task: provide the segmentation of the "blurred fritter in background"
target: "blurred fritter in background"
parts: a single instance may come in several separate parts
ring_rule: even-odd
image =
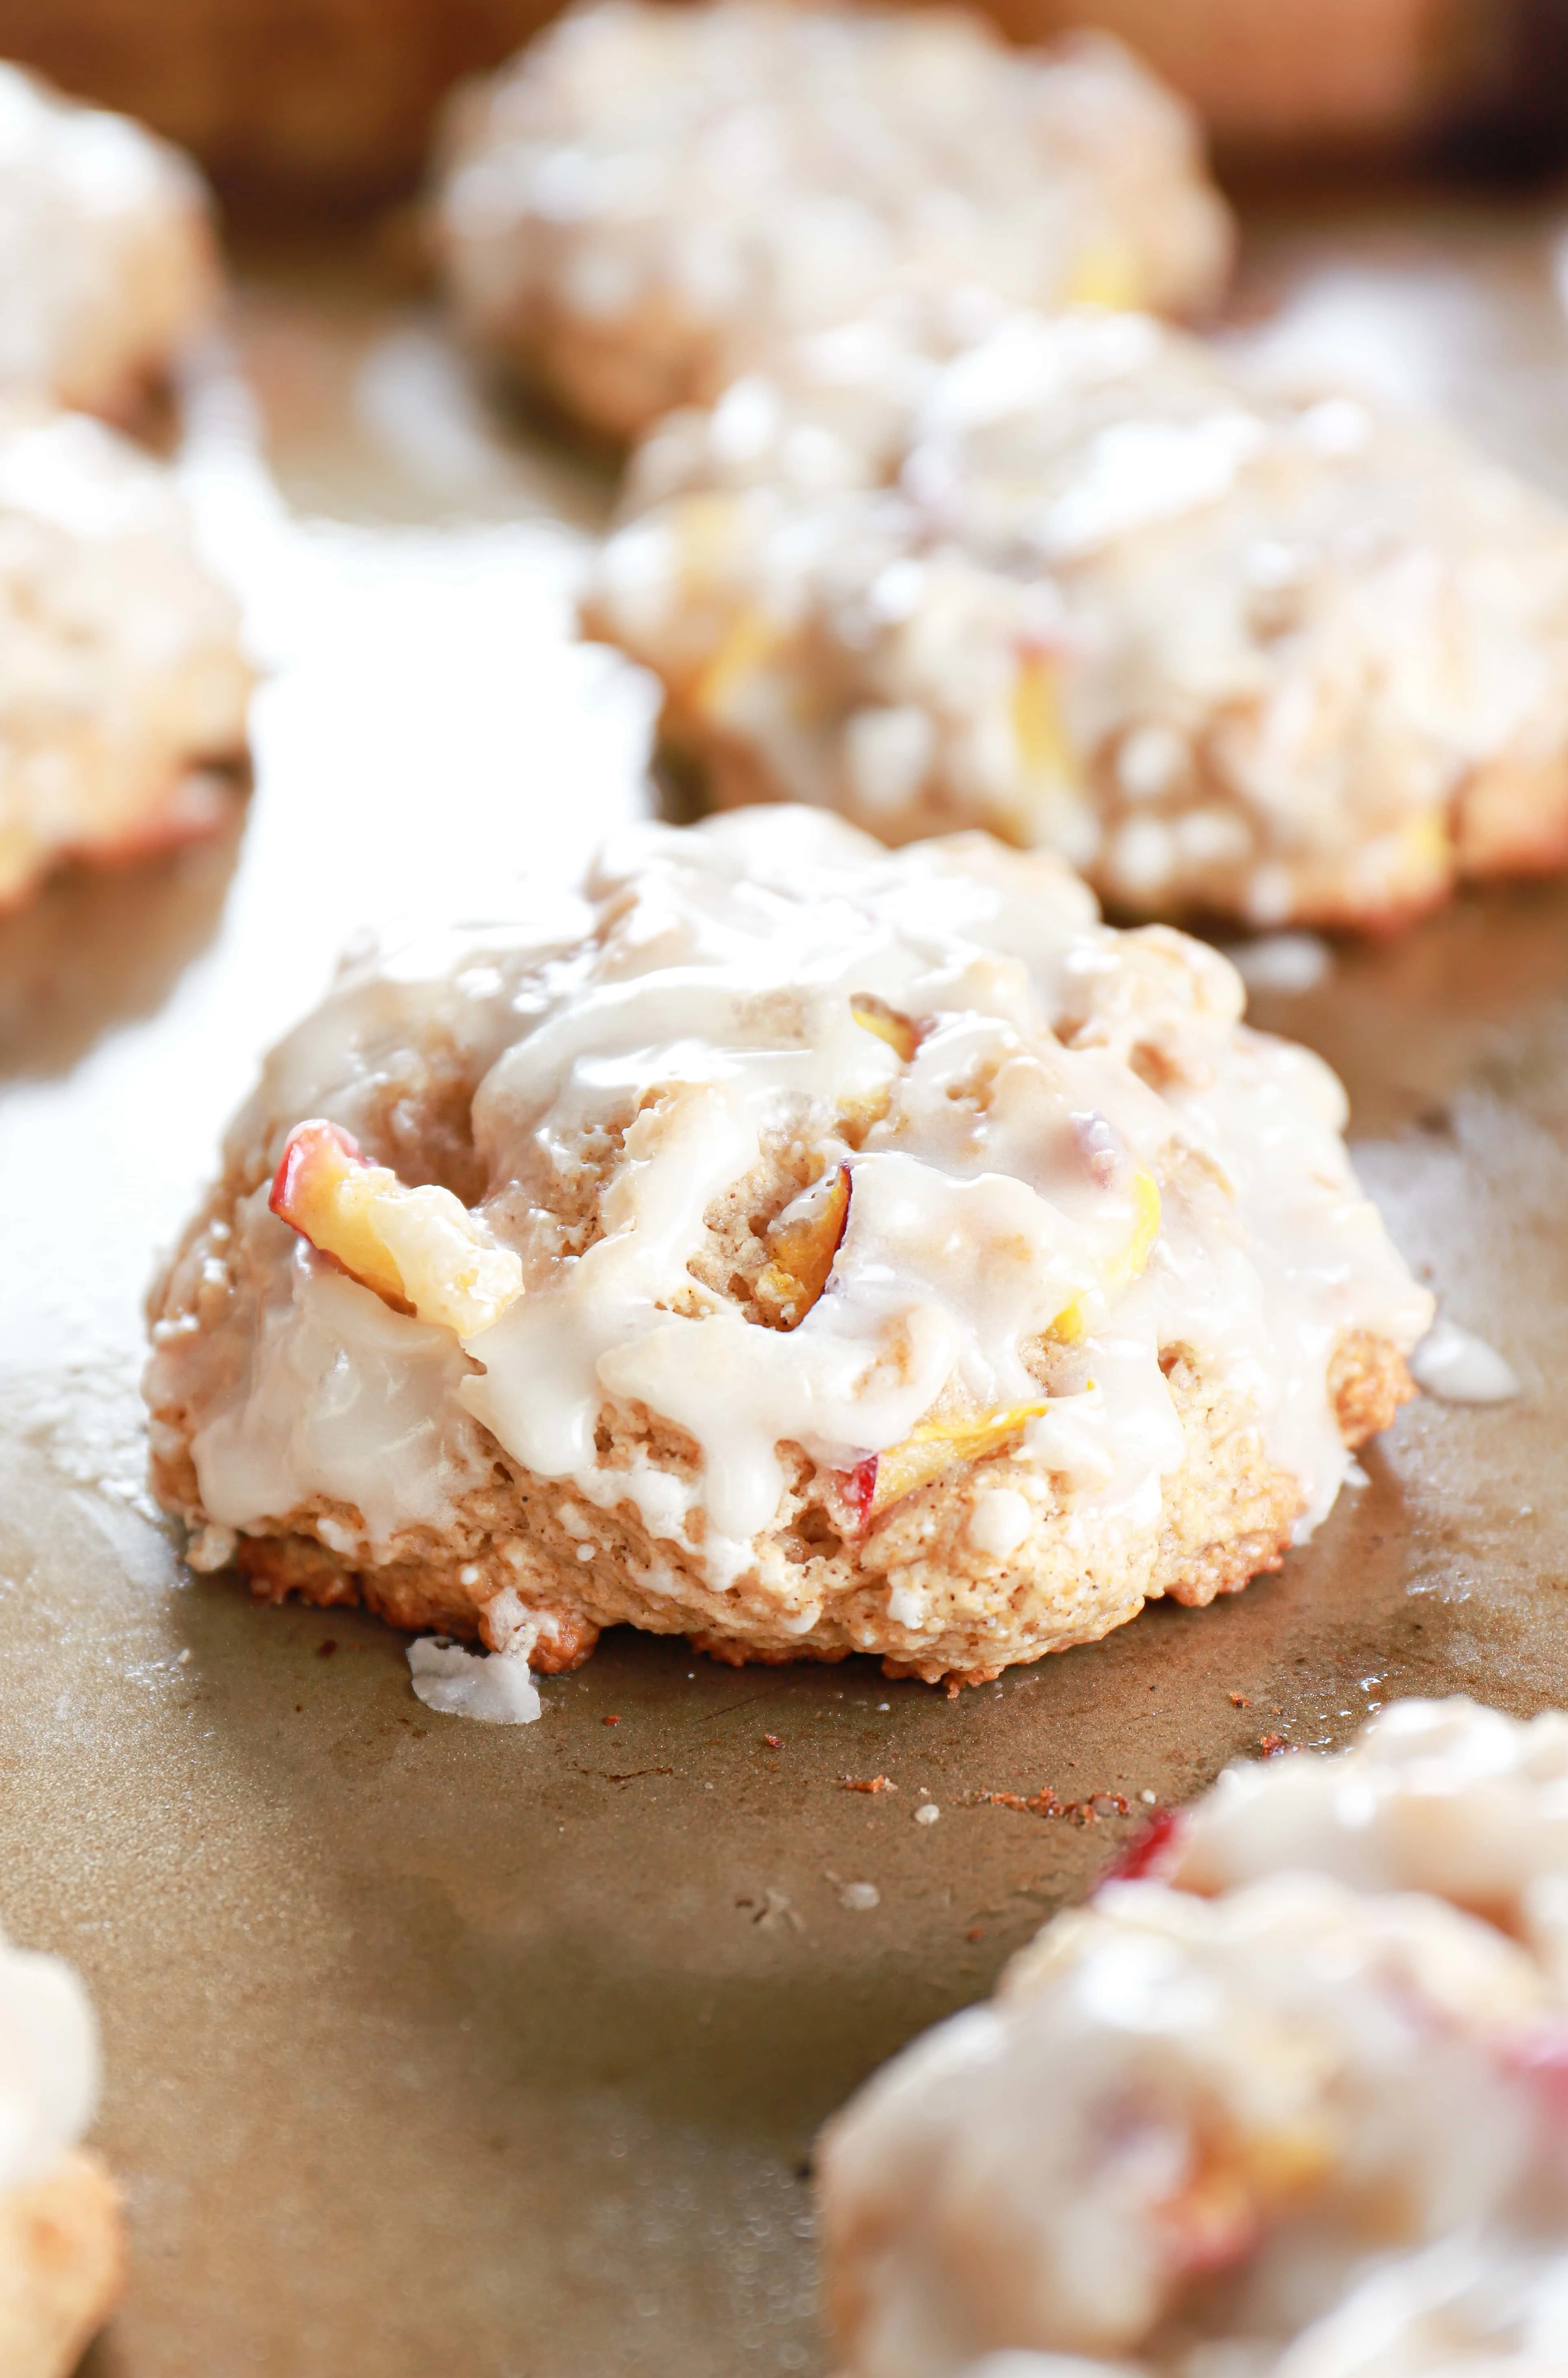
[[[437,105],[457,77],[496,66],[556,10],[534,0],[0,0],[0,54],[38,66],[71,91],[131,113],[194,151],[240,213],[353,210],[394,198],[418,186]],[[990,12],[1012,38],[1033,42],[1088,22],[1119,32],[1201,110],[1225,168],[1370,164],[1438,156],[1518,171],[1550,168],[1568,143],[1568,0],[989,0]]]

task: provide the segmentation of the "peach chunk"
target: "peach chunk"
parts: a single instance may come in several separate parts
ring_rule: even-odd
[[[397,1307],[468,1338],[492,1326],[523,1292],[521,1262],[448,1190],[433,1185],[407,1188],[390,1170],[369,1163],[349,1133],[319,1118],[301,1123],[289,1135],[269,1199],[270,1210],[354,1279]]]
[[[1162,1207],[1158,1186],[1146,1166],[1137,1165],[1130,1188],[1134,1219],[1129,1239],[1117,1257],[1105,1267],[1104,1283],[1107,1295],[1115,1295],[1141,1276],[1146,1267],[1161,1225]]]
[[[1121,1250],[1103,1267],[1102,1283],[1107,1298],[1114,1298],[1139,1278],[1145,1268],[1161,1224],[1162,1209],[1158,1187],[1145,1166],[1137,1166],[1129,1189],[1132,1210],[1132,1227]],[[1060,1343],[1073,1343],[1084,1337],[1085,1326],[1082,1299],[1074,1296],[1057,1316],[1048,1333]]]
[[[1079,775],[1062,720],[1058,668],[1049,654],[1026,650],[1021,656],[1011,701],[1011,725],[1018,753],[1026,775],[1035,780],[1074,782]]]
[[[977,1461],[999,1451],[1048,1407],[1046,1399],[983,1411],[967,1410],[947,1391],[904,1440],[864,1462],[851,1474],[847,1498],[868,1525],[893,1504],[931,1481],[954,1461]]]
[[[1134,1156],[1123,1138],[1102,1114],[1091,1111],[1073,1117],[1073,1134],[1080,1160],[1090,1178],[1107,1191],[1121,1188],[1131,1207],[1131,1227],[1123,1245],[1102,1267],[1102,1285],[1107,1297],[1114,1297],[1138,1279],[1146,1267],[1161,1225],[1162,1207],[1158,1186],[1149,1169]]]
[[[1072,306],[1097,306],[1119,311],[1143,310],[1149,305],[1147,279],[1137,253],[1129,240],[1113,233],[1102,232],[1086,245],[1073,260],[1064,295]]]
[[[855,1020],[891,1047],[904,1063],[911,1063],[922,1037],[919,1026],[909,1016],[895,1009],[874,993],[861,992],[852,995],[850,1005]]]
[[[851,1189],[850,1168],[840,1164],[796,1218],[779,1221],[770,1235],[773,1257],[758,1278],[755,1294],[768,1322],[773,1327],[788,1331],[798,1326],[823,1292],[847,1225]]]

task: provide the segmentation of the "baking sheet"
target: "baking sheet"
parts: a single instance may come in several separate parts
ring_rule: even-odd
[[[525,1730],[435,1718],[412,1699],[401,1640],[353,1614],[254,1608],[230,1580],[191,1579],[141,1498],[138,1303],[154,1247],[174,1233],[262,1047],[317,995],[341,942],[421,902],[484,907],[506,866],[558,863],[635,807],[647,695],[628,671],[569,643],[569,585],[610,493],[604,470],[492,406],[380,255],[314,247],[244,260],[231,345],[196,374],[183,463],[215,551],[245,587],[269,679],[257,708],[257,785],[245,835],[112,877],[65,879],[0,933],[0,1835],[6,1924],[79,1964],[102,2010],[109,2069],[100,2137],[128,2187],[136,2256],[128,2301],[88,2362],[93,2376],[584,2378],[821,2372],[807,2155],[818,2121],[911,2032],[986,1990],[1003,1959],[1115,1853],[1146,1793],[1180,1800],[1265,1735],[1327,1745],[1394,1693],[1469,1688],[1519,1711],[1568,1699],[1568,1531],[1560,1409],[1568,1376],[1568,893],[1551,886],[1487,893],[1394,945],[1337,952],[1315,988],[1258,1000],[1257,1014],[1324,1051],[1351,1087],[1360,1169],[1452,1315],[1502,1346],[1526,1383],[1520,1404],[1489,1411],[1421,1405],[1365,1458],[1367,1478],[1283,1574],[1206,1613],[1155,1609],[1109,1640],[952,1700],[869,1665],[731,1672],[620,1630]],[[1568,493],[1568,356],[1552,211],[1395,199],[1254,216],[1237,323],[1282,305],[1293,352],[1452,405],[1481,438]],[[1047,1820],[982,1799],[1048,1786],[1078,1814]]]

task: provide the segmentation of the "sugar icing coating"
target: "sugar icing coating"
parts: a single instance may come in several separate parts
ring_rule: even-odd
[[[1349,1457],[1331,1375],[1347,1342],[1408,1351],[1431,1314],[1347,1166],[1341,1087],[1317,1058],[1244,1027],[1240,981],[1223,957],[1165,929],[1117,934],[1059,863],[973,836],[892,855],[820,812],[764,811],[685,832],[647,827],[609,849],[580,893],[543,902],[543,921],[479,926],[352,967],[322,1008],[279,1048],[228,1138],[226,1181],[160,1293],[149,1393],[164,1493],[195,1524],[238,1537],[304,1532],[363,1577],[456,1530],[475,1606],[506,1585],[548,1608],[566,1596],[598,1624],[630,1593],[640,1624],[729,1628],[781,1650],[857,1646],[954,1664],[952,1593],[987,1595],[994,1660],[1100,1632],[1135,1610],[1201,1462],[1182,1420],[1183,1380],[1230,1404],[1282,1534],[1308,1535],[1335,1500]],[[463,1337],[373,1292],[269,1211],[267,1182],[306,1118],[322,1118],[407,1179],[463,1179],[473,1229],[521,1259],[521,1290],[489,1327]],[[498,1452],[530,1499],[520,1544],[465,1535]],[[1045,1543],[1083,1582],[1065,1618],[1028,1569]],[[427,1120],[438,1075],[442,1135]]]
[[[1568,2347],[1568,2266],[1561,2223],[1568,2135],[1558,2079],[1568,2039],[1562,1963],[1475,1916],[1474,1860],[1484,1838],[1507,1868],[1524,1820],[1538,1880],[1568,1881],[1562,1837],[1548,1824],[1568,1720],[1554,1714],[1526,1727],[1469,1704],[1395,1704],[1346,1757],[1292,1757],[1233,1775],[1183,1819],[1184,1839],[1207,1850],[1201,1898],[1179,1887],[1198,1868],[1168,1866],[1163,1880],[1107,1884],[1087,1908],[1059,1916],[1009,1968],[996,1998],[921,2038],[872,2081],[830,2127],[819,2153],[831,2318],[845,2378],[1203,2378],[1216,2369],[1257,2378],[1360,2378],[1397,2372],[1546,2378]],[[1247,1809],[1276,1818],[1269,1842],[1254,1820],[1246,1857],[1222,1856]],[[1434,1794],[1466,1844],[1445,1873]],[[1396,1819],[1403,1778],[1405,1810],[1430,1856],[1404,1858]],[[1357,1849],[1364,1829],[1388,1856]]]
[[[669,739],[699,760],[718,800],[818,799],[894,842],[968,823],[1059,850],[1122,909],[1147,915],[1227,912],[1249,923],[1395,921],[1440,900],[1457,876],[1562,864],[1568,852],[1568,521],[1557,506],[1437,428],[1346,395],[1283,390],[1248,366],[1142,316],[1087,308],[1055,318],[968,307],[887,307],[853,328],[802,341],[738,378],[710,411],[678,413],[650,436],[587,606],[591,624],[661,676]]]
[[[43,2178],[82,2135],[93,2118],[99,2093],[97,2027],[85,1989],[73,1969],[56,1957],[17,1949],[0,1937],[0,2196]]]
[[[126,855],[200,831],[221,812],[220,796],[200,772],[210,763],[233,764],[245,752],[250,671],[240,647],[238,607],[198,558],[186,510],[170,471],[94,420],[22,399],[0,400],[0,907],[17,898],[61,858]]]
[[[1522,1391],[1520,1379],[1503,1355],[1483,1339],[1441,1315],[1418,1353],[1419,1385],[1442,1400],[1463,1404],[1491,1405],[1514,1399]]]
[[[1524,1722],[1457,1696],[1443,1701],[1401,1700],[1372,1717],[1350,1750],[1335,1756],[1238,1764],[1183,1819],[1161,1870],[1186,1890],[1216,1893],[1289,1868],[1329,1874],[1362,1891],[1430,1892],[1521,1934],[1568,1928],[1562,1878],[1568,1875],[1568,1716],[1552,1711]]]
[[[211,314],[219,282],[204,186],[187,160],[126,117],[71,102],[36,77],[0,63],[0,387],[42,392],[66,404],[114,413],[135,398],[140,382],[160,373],[184,339]]]
[[[515,354],[578,410],[619,435],[633,432],[677,402],[708,398],[779,336],[852,319],[892,290],[985,285],[1014,302],[1053,306],[1075,297],[1185,309],[1215,295],[1230,259],[1230,219],[1203,174],[1195,124],[1181,104],[1108,37],[1078,37],[1044,53],[1009,50],[982,21],[948,9],[867,11],[745,0],[678,8],[611,0],[570,14],[496,78],[466,91],[449,122],[438,206],[446,263],[460,313],[479,335]]]

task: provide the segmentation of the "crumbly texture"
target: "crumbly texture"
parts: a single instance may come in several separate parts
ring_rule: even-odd
[[[1006,1666],[1099,1639],[1157,1597],[1200,1607],[1280,1567],[1301,1502],[1296,1480],[1263,1460],[1249,1414],[1180,1376],[1172,1385],[1191,1455],[1148,1563],[1141,1559],[1112,1579],[1094,1574],[1095,1547],[1066,1543],[1063,1507],[1042,1495],[1032,1541],[1002,1575],[969,1543],[968,1525],[983,1495],[1015,1479],[1003,1460],[962,1466],[910,1496],[858,1546],[837,1534],[843,1519],[806,1462],[775,1549],[806,1589],[826,1600],[832,1614],[802,1639],[779,1627],[776,1600],[766,1590],[714,1595],[677,1556],[682,1599],[639,1591],[627,1573],[654,1556],[656,1549],[629,1503],[595,1520],[586,1537],[561,1525],[563,1504],[580,1525],[578,1508],[557,1483],[531,1478],[500,1456],[506,1483],[462,1512],[464,1536],[389,1566],[353,1570],[309,1532],[316,1514],[293,1515],[299,1531],[275,1541],[242,1540],[235,1563],[263,1599],[365,1603],[398,1626],[483,1636],[485,1602],[508,1585],[551,1610],[561,1622],[533,1663],[547,1674],[581,1664],[605,1625],[626,1622],[653,1632],[688,1632],[695,1648],[729,1665],[840,1659],[852,1651],[881,1652],[888,1675],[957,1685],[990,1682]],[[927,1593],[945,1614],[942,1637],[901,1650],[884,1603],[892,1582]],[[1388,1423],[1415,1391],[1397,1351],[1373,1341],[1362,1380]],[[612,1447],[628,1455],[648,1444],[649,1415],[635,1411],[613,1433]],[[453,1562],[480,1569],[473,1587],[453,1589]],[[585,1577],[579,1546],[587,1540],[596,1552]]]
[[[533,1665],[549,1673],[579,1664],[609,1624],[690,1636],[699,1649],[731,1664],[880,1652],[890,1674],[985,1683],[1006,1665],[1096,1639],[1161,1596],[1200,1607],[1280,1567],[1302,1504],[1298,1481],[1267,1462],[1247,1402],[1207,1383],[1186,1349],[1169,1349],[1167,1378],[1188,1445],[1187,1466],[1169,1483],[1159,1529],[1127,1553],[1071,1530],[1068,1500],[1002,1456],[952,1467],[857,1536],[835,1485],[796,1447],[787,1504],[760,1553],[758,1575],[720,1594],[669,1541],[654,1542],[632,1502],[595,1511],[568,1483],[530,1475],[475,1422],[473,1457],[489,1469],[485,1483],[460,1498],[449,1531],[413,1530],[375,1565],[356,1564],[322,1543],[318,1529],[353,1526],[356,1514],[326,1500],[280,1515],[266,1535],[239,1537],[233,1560],[260,1599],[364,1604],[397,1627],[486,1639],[485,1608],[509,1587],[563,1623],[535,1652]],[[213,1327],[221,1303],[246,1290],[232,1278],[237,1207],[260,1184],[244,1176],[226,1180],[150,1302],[152,1320]],[[1360,1446],[1415,1393],[1403,1357],[1387,1342],[1359,1334],[1342,1343],[1333,1367],[1335,1406],[1347,1447]],[[153,1491],[196,1531],[207,1525],[188,1445],[197,1413],[191,1405],[152,1405]],[[975,1549],[968,1531],[979,1500],[997,1485],[1023,1488],[1033,1507],[1028,1542],[1003,1565]],[[601,1454],[612,1468],[650,1451],[693,1469],[692,1451],[644,1409],[604,1407]],[[912,1589],[943,1615],[938,1640],[904,1631],[887,1614],[889,1587]],[[820,1599],[824,1616],[804,1637],[782,1624],[794,1607]],[[637,1583],[652,1567],[661,1579],[656,1590]]]
[[[125,117],[77,104],[19,68],[0,64],[0,387],[37,393],[121,423],[135,423],[186,342],[211,319],[220,294],[220,273],[209,198],[197,172],[180,153]]]
[[[1347,397],[1269,386],[1256,371],[1143,318],[1085,310],[1054,320],[903,307],[835,337],[804,341],[736,382],[710,412],[678,414],[654,430],[634,465],[623,526],[605,549],[585,607],[585,625],[658,673],[666,742],[718,807],[809,799],[896,844],[978,822],[1014,844],[1058,848],[1119,914],[1391,930],[1432,908],[1464,878],[1555,870],[1568,860],[1568,522],[1557,506],[1438,429]]]
[[[187,512],[168,471],[99,423],[26,401],[0,402],[0,910],[24,897],[54,867],[67,860],[123,861],[212,831],[227,819],[246,781],[246,714],[252,676],[241,647],[237,605],[197,558]]]
[[[89,2150],[70,2150],[43,2180],[0,2196],[0,2367],[8,2378],[66,2378],[119,2300],[125,2277],[125,2240],[121,2194],[102,2158]]]
[[[739,0],[673,8],[611,0],[553,27],[495,79],[465,89],[449,114],[439,161],[438,234],[455,304],[467,328],[586,422],[618,438],[634,435],[677,403],[707,401],[783,334],[852,318],[892,289],[985,285],[1015,302],[1056,305],[1078,296],[1187,310],[1215,296],[1230,260],[1230,219],[1204,174],[1194,119],[1110,39],[1081,36],[1043,53],[1009,50],[983,22],[947,9],[863,11]]]
[[[1268,1453],[1266,1416],[1218,1360],[1176,1333],[1161,1337],[1148,1383],[1179,1440],[1153,1501],[1083,1491],[1082,1451],[1042,1452],[1024,1444],[1029,1411],[1073,1412],[1094,1388],[1095,1339],[1047,1327],[1022,1348],[1027,1406],[975,1450],[963,1446],[881,1508],[856,1499],[856,1472],[778,1432],[782,1493],[731,1575],[715,1577],[709,1555],[717,1504],[694,1435],[642,1399],[604,1390],[596,1410],[592,1475],[531,1467],[447,1386],[431,1423],[409,1413],[410,1447],[438,1432],[439,1516],[377,1519],[338,1492],[304,1492],[241,1519],[203,1500],[199,1444],[216,1427],[250,1480],[279,1427],[305,1460],[294,1389],[273,1423],[255,1402],[268,1344],[301,1347],[282,1317],[291,1297],[349,1293],[267,1207],[268,1184],[301,1099],[319,1100],[323,1056],[351,1044],[365,1072],[340,1112],[367,1156],[411,1183],[437,1183],[506,1221],[533,1268],[535,1301],[616,1240],[628,1171],[656,1163],[655,1143],[636,1137],[660,1112],[655,1091],[568,1134],[551,1167],[533,1130],[501,1159],[488,1101],[516,1016],[497,987],[499,1043],[468,1004],[414,1024],[421,992],[370,981],[347,1043],[319,1020],[284,1048],[230,1137],[227,1169],[152,1292],[149,1385],[155,1492],[192,1529],[199,1566],[235,1565],[263,1598],[365,1603],[395,1624],[504,1643],[497,1606],[537,1618],[536,1668],[574,1666],[611,1623],[682,1635],[726,1662],[880,1654],[892,1674],[964,1682],[1105,1634],[1160,1595],[1200,1605],[1278,1566],[1308,1507],[1302,1477]],[[1210,1095],[1234,979],[1220,961],[1169,934],[1137,941],[1092,930],[1059,993],[1057,1020],[1107,1096],[1118,1082],[1144,1112],[1165,1090]],[[765,1135],[760,1159],[712,1196],[658,1304],[664,1315],[719,1316],[766,1351],[779,1325],[774,1274],[784,1219],[824,1188],[820,1119],[794,1109]],[[1329,1363],[1327,1427],[1351,1447],[1386,1424],[1412,1389],[1400,1348],[1378,1330],[1341,1327],[1336,1344],[1305,1362]],[[1156,1208],[1192,1264],[1237,1245],[1244,1231],[1215,1159],[1170,1140],[1159,1157]],[[887,1087],[837,1112],[832,1140],[853,1179],[875,1183],[901,1139],[902,1078],[882,1073]],[[409,1328],[408,1357],[456,1365],[441,1377],[479,1379],[486,1338],[466,1357],[356,1289],[330,1329],[371,1325],[395,1366],[398,1327]],[[960,1072],[937,1097],[940,1128],[980,1134],[1019,1092],[1020,1063]],[[1374,1264],[1361,1310],[1405,1311],[1398,1265],[1366,1208],[1362,1242]],[[1051,862],[1018,859],[959,845],[969,868],[1020,871],[1045,894]],[[701,859],[703,839],[673,835],[654,843],[676,871]],[[616,892],[604,914],[641,949],[631,895]],[[851,1024],[852,1059],[880,1063],[880,1039]],[[1107,1181],[1123,1161],[1106,1125],[1095,1159]],[[915,1175],[960,1195],[939,1170]],[[562,1008],[579,1029],[581,990]],[[1247,1062],[1274,1062],[1249,1036]],[[669,926],[655,886],[649,912]]]

